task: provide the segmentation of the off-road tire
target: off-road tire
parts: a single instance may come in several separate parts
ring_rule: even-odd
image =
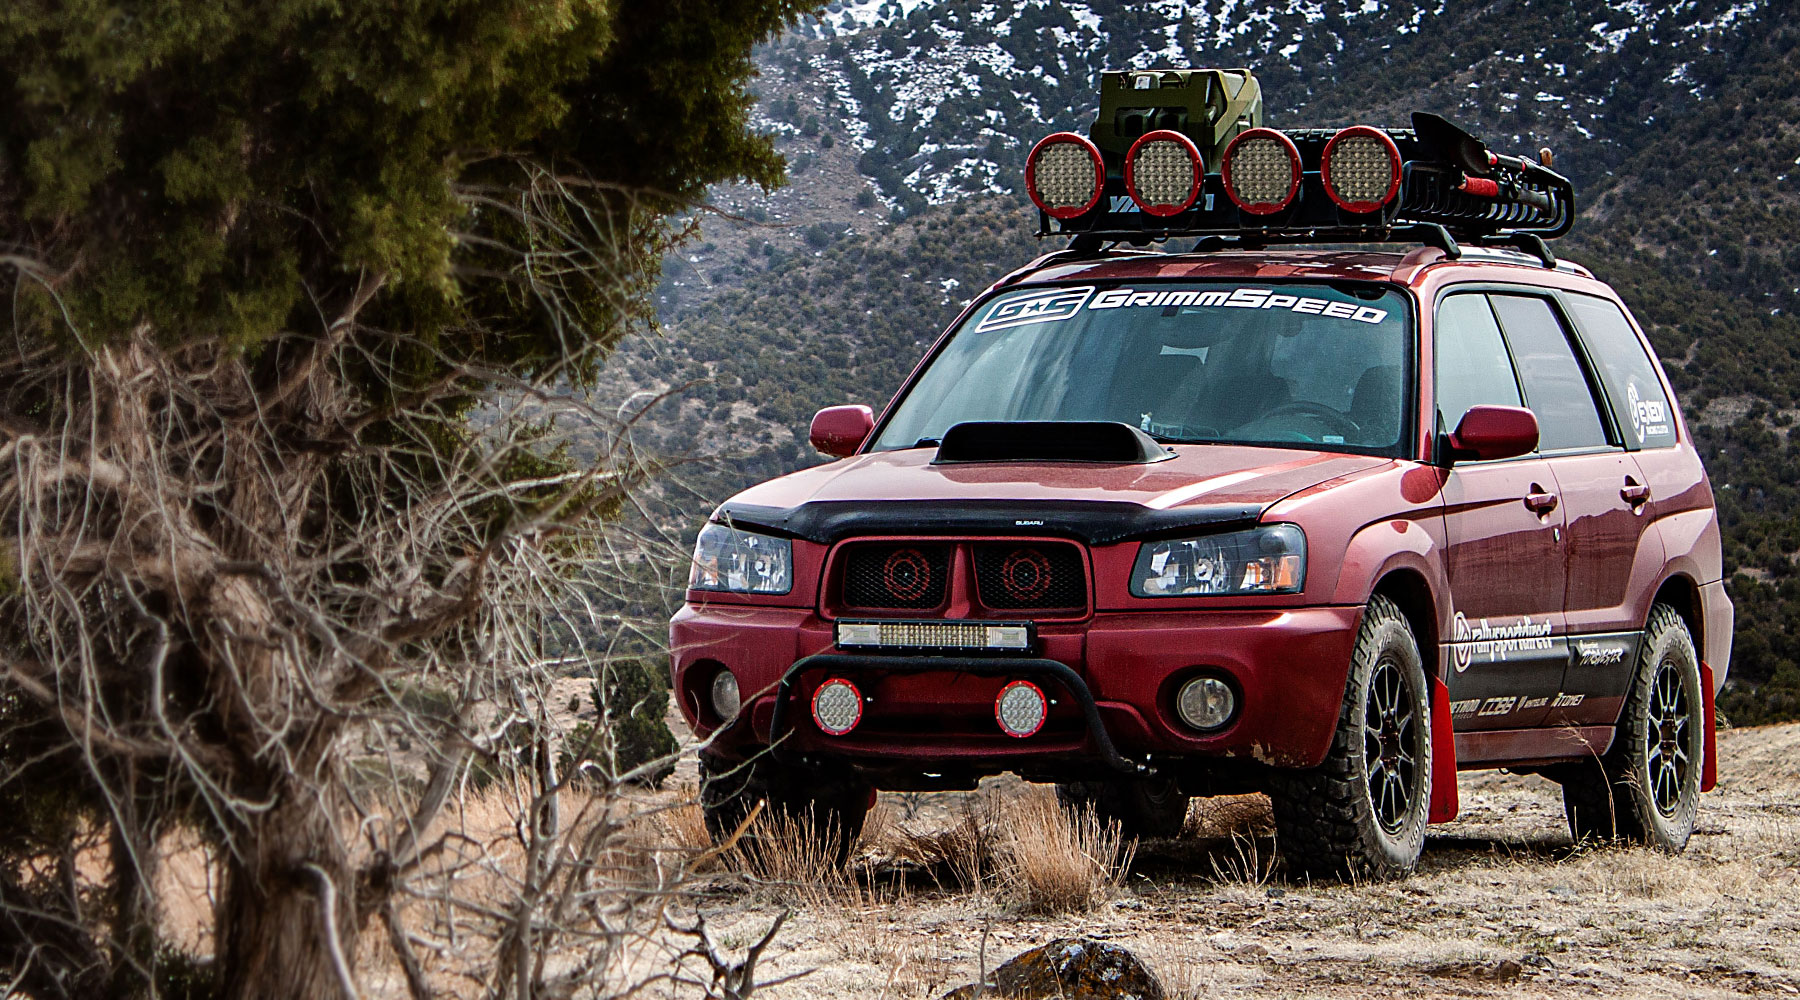
[[[1431,740],[1428,686],[1416,638],[1407,620],[1391,600],[1378,594],[1369,601],[1360,626],[1336,731],[1324,762],[1313,770],[1277,772],[1268,782],[1279,846],[1291,877],[1379,879],[1405,875],[1417,866],[1429,817],[1431,778]]]
[[[1633,678],[1610,749],[1598,758],[1562,766],[1548,774],[1562,783],[1565,812],[1572,836],[1577,842],[1622,840],[1676,853],[1684,849],[1696,822],[1704,749],[1704,704],[1697,652],[1685,620],[1669,605],[1658,604],[1652,607]]]
[[[1179,835],[1186,821],[1190,800],[1171,777],[1135,778],[1121,777],[1113,780],[1058,783],[1057,797],[1065,810],[1075,813],[1091,807],[1101,822],[1117,823],[1126,838],[1173,838]]]
[[[765,810],[794,820],[826,842],[833,856],[842,864],[861,831],[872,798],[870,785],[849,773],[824,772],[786,766],[763,754],[744,762],[729,761],[704,752],[699,756],[700,796],[704,822],[715,844],[725,842],[738,828],[758,801],[766,802]],[[753,849],[754,834],[747,832],[748,841],[739,842]]]

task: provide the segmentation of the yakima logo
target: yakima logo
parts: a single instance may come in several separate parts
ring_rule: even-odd
[[[1111,198],[1109,210],[1113,214],[1141,213],[1141,207],[1128,195],[1116,195]]]
[[[1550,636],[1552,625],[1548,622],[1535,622],[1527,615],[1512,625],[1494,625],[1484,618],[1472,624],[1462,612],[1456,612],[1453,621],[1453,653],[1457,672],[1464,672],[1479,654],[1490,662],[1507,660],[1513,652],[1544,650],[1552,648],[1554,643]]]
[[[1094,291],[1093,286],[1071,289],[1064,289],[1000,300],[978,323],[974,331],[979,333],[1025,325],[1066,320],[1078,313]]]

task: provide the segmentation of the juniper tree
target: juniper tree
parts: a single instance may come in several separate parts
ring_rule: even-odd
[[[509,670],[581,561],[583,527],[618,503],[631,476],[620,468],[580,468],[553,446],[553,410],[581,408],[551,390],[581,385],[624,332],[648,322],[660,256],[681,232],[669,222],[719,181],[781,182],[784,167],[769,140],[748,128],[750,48],[814,6],[814,0],[259,0],[21,0],[0,7],[0,708],[0,983],[32,996],[137,996],[172,982],[158,930],[158,854],[173,830],[195,831],[222,875],[209,928],[217,992],[230,997],[335,997],[351,991],[370,940],[390,946],[415,996],[433,990],[400,917],[427,870],[451,877],[455,843],[422,839],[470,759],[496,755],[479,707],[522,691]],[[545,958],[541,914],[580,895],[544,902],[549,875],[582,845],[557,843],[501,900],[468,909],[493,932],[485,990],[520,997],[595,979],[599,951]],[[417,786],[358,787],[347,761],[352,737],[379,742],[397,724],[427,742]],[[542,847],[557,802],[553,778],[519,829],[531,851]],[[450,695],[443,713],[404,712],[420,684]]]

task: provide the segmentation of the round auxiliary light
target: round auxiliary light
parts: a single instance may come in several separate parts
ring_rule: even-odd
[[[1131,147],[1125,160],[1125,180],[1128,193],[1146,213],[1161,217],[1173,216],[1189,209],[1198,197],[1205,171],[1202,157],[1197,147],[1186,135],[1170,130],[1156,130],[1143,135]]]
[[[1255,215],[1273,214],[1290,206],[1300,187],[1302,176],[1301,158],[1295,144],[1284,134],[1274,129],[1254,128],[1242,132],[1231,141],[1222,157],[1222,175],[1227,194],[1242,211]]]
[[[1230,686],[1222,679],[1211,676],[1200,676],[1189,680],[1181,687],[1177,699],[1177,711],[1183,722],[1198,730],[1217,730],[1231,719],[1236,707],[1236,697]]]
[[[1091,141],[1075,133],[1061,132],[1045,137],[1028,154],[1025,172],[1026,191],[1034,203],[1047,214],[1056,219],[1074,219],[1093,209],[1100,201],[1104,185],[1104,168],[1100,152]]]
[[[729,720],[738,713],[741,703],[739,685],[733,673],[727,668],[721,668],[712,680],[710,695],[712,706],[719,718]]]
[[[1399,188],[1401,176],[1401,159],[1396,145],[1384,131],[1368,126],[1353,126],[1339,130],[1327,144],[1322,157],[1322,179],[1328,195],[1344,211],[1361,214],[1375,212],[1392,200]]]
[[[858,689],[849,681],[842,678],[832,678],[820,686],[813,696],[811,708],[814,721],[823,732],[835,736],[844,735],[856,727],[862,716],[862,697]]]
[[[1047,715],[1047,701],[1042,691],[1033,682],[1018,680],[1010,683],[1003,688],[996,700],[995,714],[1001,729],[1013,738],[1024,738],[1033,735],[1042,727]]]

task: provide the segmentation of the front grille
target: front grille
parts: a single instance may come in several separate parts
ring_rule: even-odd
[[[973,553],[979,599],[984,606],[1000,610],[1085,608],[1087,600],[1087,586],[1083,561],[1076,546],[1063,543],[1001,543],[976,543]]]
[[[946,544],[895,543],[858,545],[846,550],[842,583],[842,601],[848,607],[879,609],[931,609],[943,604],[947,594],[952,548]]]

